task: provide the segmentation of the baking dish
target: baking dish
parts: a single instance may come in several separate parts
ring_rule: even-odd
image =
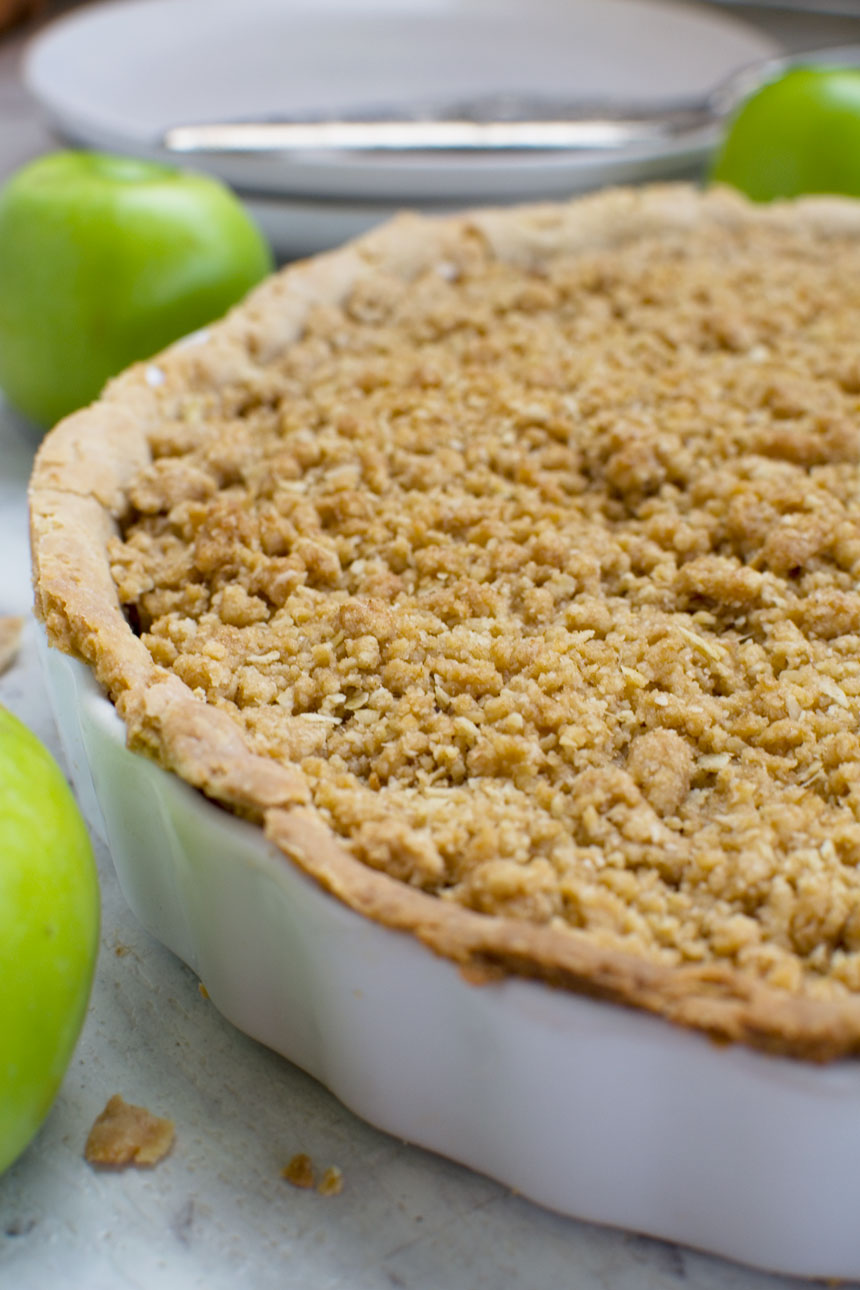
[[[46,675],[71,772],[90,823],[105,834],[127,902],[144,926],[198,974],[216,1006],[234,1025],[308,1071],[356,1113],[381,1129],[465,1164],[564,1214],[679,1242],[765,1269],[801,1276],[860,1277],[860,1243],[855,1196],[860,1144],[860,1067],[851,1060],[821,1066],[725,1046],[655,1017],[516,978],[475,985],[411,936],[366,920],[321,890],[248,824],[214,805],[178,778],[125,748],[123,725],[86,666],[45,646]]]

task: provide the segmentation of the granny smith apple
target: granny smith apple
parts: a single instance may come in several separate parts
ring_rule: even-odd
[[[754,92],[732,117],[712,161],[711,180],[736,187],[754,200],[765,201],[811,193],[824,193],[860,196],[860,69],[852,66],[793,66]]]
[[[0,193],[0,386],[13,406],[42,427],[97,398],[106,380],[133,362],[150,356],[171,342],[220,316],[273,268],[270,248],[236,196],[216,178],[140,160],[82,151],[62,151],[44,156],[16,171]]]
[[[29,1143],[49,1111],[74,1050],[87,1007],[97,953],[99,922],[99,895],[96,870],[88,834],[68,785],[48,750],[21,722],[0,706],[0,1171],[9,1166]]]

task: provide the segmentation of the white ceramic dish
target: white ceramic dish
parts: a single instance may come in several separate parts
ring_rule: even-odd
[[[85,812],[106,835],[128,903],[145,926],[197,972],[217,1007],[240,1028],[309,1071],[358,1114],[382,1129],[471,1166],[557,1211],[699,1247],[761,1268],[798,1275],[852,1279],[860,1275],[860,1229],[856,1216],[860,1128],[860,1063],[847,1061],[820,1068],[739,1048],[723,1048],[653,1017],[517,979],[475,987],[408,935],[370,923],[326,894],[268,845],[254,827],[225,813],[175,777],[125,749],[122,724],[85,666],[46,648],[46,671],[63,740]]]
[[[157,141],[167,127],[182,122],[324,112],[465,99],[501,92],[643,103],[696,97],[739,68],[779,52],[771,39],[732,16],[669,0],[536,0],[525,9],[514,0],[369,0],[245,0],[240,15],[234,0],[120,0],[86,7],[54,22],[32,44],[24,67],[28,86],[61,132],[81,144],[164,158]],[[251,156],[209,160],[206,164],[243,192],[339,202],[435,203],[516,200],[565,194],[607,184],[684,173],[704,156],[709,137],[690,143],[654,143],[602,157],[582,153],[537,157],[419,159],[317,156],[286,160]]]

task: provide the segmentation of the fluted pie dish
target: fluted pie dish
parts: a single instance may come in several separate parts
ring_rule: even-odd
[[[54,429],[39,452],[30,488],[36,601],[51,646],[49,672],[73,764],[92,781],[123,887],[143,922],[199,972],[214,1000],[237,1024],[302,1065],[379,1126],[463,1161],[566,1213],[635,1228],[787,1272],[835,1276],[860,1274],[860,1243],[851,1207],[860,1033],[859,737],[860,363],[857,357],[860,206],[832,199],[755,209],[731,194],[672,185],[438,220],[406,216],[342,249],[281,271],[221,323],[115,380],[98,403]]]

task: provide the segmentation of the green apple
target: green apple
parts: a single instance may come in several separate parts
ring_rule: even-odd
[[[109,377],[222,315],[273,268],[270,248],[236,196],[216,178],[139,160],[82,151],[62,151],[41,157],[15,173],[0,192],[0,385],[12,406],[43,427],[96,398]]]
[[[832,66],[794,66],[752,94],[731,119],[711,165],[711,180],[733,185],[754,200],[765,201],[808,193],[860,195],[860,68]]]
[[[87,832],[67,782],[47,749],[21,722],[0,706],[0,1171],[8,1167],[32,1139],[51,1107],[75,1047],[85,1015],[97,954],[99,922],[99,893],[95,863]]]

